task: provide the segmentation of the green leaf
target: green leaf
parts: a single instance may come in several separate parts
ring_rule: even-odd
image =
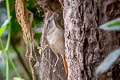
[[[113,63],[117,60],[120,55],[120,48],[118,49],[117,49],[110,53],[103,61],[97,68],[95,74],[95,75],[104,73],[105,72],[110,68]]]
[[[110,21],[100,26],[100,29],[112,31],[120,31],[120,18],[117,18],[117,19]]]
[[[19,77],[14,77],[13,80],[25,80]]]
[[[1,27],[0,30],[0,37],[1,37],[3,33],[7,27],[7,26],[11,19],[11,17],[10,17],[6,20],[5,21]]]

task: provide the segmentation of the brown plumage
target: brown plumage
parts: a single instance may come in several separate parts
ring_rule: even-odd
[[[55,67],[57,63],[59,58],[58,55],[60,55],[62,57],[64,64],[66,75],[68,72],[67,65],[65,57],[65,43],[64,36],[64,32],[60,27],[57,23],[56,25],[55,19],[59,16],[57,14],[51,11],[50,11],[47,13],[48,17],[48,22],[46,26],[48,26],[46,28],[46,32],[45,30],[47,37],[47,39],[49,46],[53,52],[54,52],[57,57],[57,62],[56,60]]]

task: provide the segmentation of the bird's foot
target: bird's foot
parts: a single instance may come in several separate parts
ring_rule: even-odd
[[[53,72],[56,72],[56,66],[55,65],[51,66],[53,67]]]

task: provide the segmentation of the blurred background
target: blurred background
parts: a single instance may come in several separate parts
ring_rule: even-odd
[[[30,69],[28,65],[28,61],[25,57],[26,48],[23,40],[21,28],[16,19],[15,10],[15,0],[0,0],[0,80],[31,80],[31,73]],[[34,37],[37,44],[39,45],[40,41],[41,33],[41,28],[43,21],[43,13],[44,12],[40,11],[40,7],[36,4],[35,0],[25,0],[25,6],[34,14],[34,18],[32,31],[34,32]],[[11,15],[11,19],[10,17]]]

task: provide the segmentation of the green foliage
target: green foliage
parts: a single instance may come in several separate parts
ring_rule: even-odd
[[[96,75],[99,74],[106,72],[110,67],[118,58],[120,55],[120,49],[116,49],[118,50],[115,50],[108,55],[103,61],[97,68],[95,73]]]
[[[34,21],[36,24],[41,24],[43,22],[43,18],[42,15],[43,15],[43,11],[42,10],[40,12],[38,11],[39,6],[37,5],[37,3],[35,2],[35,0],[29,0],[29,1],[26,1],[26,6],[28,10],[30,10],[31,12],[34,13]],[[39,12],[39,13],[38,12]]]
[[[1,37],[3,33],[7,27],[7,26],[11,19],[11,17],[10,17],[6,20],[5,21],[1,27],[0,30],[0,37]]]
[[[8,53],[8,48],[10,43],[11,33],[11,20],[10,11],[9,4],[9,0],[6,0],[6,5],[7,9],[8,19],[6,20],[5,21],[1,27],[0,30],[0,43],[2,52],[5,53],[6,57],[6,80],[9,80],[9,74],[10,76],[9,70],[10,68],[9,63],[12,65],[13,69],[16,73],[17,76],[19,76],[19,73],[18,73],[16,68],[9,54]],[[3,34],[3,33],[7,27],[8,25],[9,27],[9,28],[8,38],[7,43],[5,48],[4,45],[3,41],[1,37]]]
[[[25,80],[23,79],[18,77],[14,77],[13,80]]]
[[[101,74],[108,71],[112,64],[114,64],[116,60],[117,60],[120,55],[120,49],[116,49],[116,50],[110,53],[103,61],[97,68],[95,74],[95,75],[100,74]],[[117,18],[117,19],[110,21],[100,26],[100,29],[111,31],[120,31],[120,18]]]
[[[117,18],[117,19],[110,21],[100,26],[100,29],[111,31],[119,31],[120,29],[120,18]]]
[[[13,57],[10,56],[14,55],[16,55],[11,52],[10,51],[12,45],[11,41],[15,42],[14,43],[16,47],[17,44],[17,48],[21,48],[20,52],[24,52],[22,50],[23,45],[22,47],[20,43],[22,39],[22,33],[20,32],[21,30],[21,28],[16,19],[15,8],[15,0],[4,0],[0,2],[0,27],[1,25],[0,30],[0,54],[1,52],[0,59],[0,72],[5,75],[2,76],[4,76],[3,80],[9,80],[11,77],[16,76],[18,77],[14,77],[14,80],[24,80],[20,77],[23,76],[24,76],[25,79],[25,77],[22,73],[20,76],[20,73],[16,70],[19,69],[17,64],[16,66],[15,63],[16,62],[18,61],[18,56],[17,56],[16,60],[12,61]],[[34,15],[34,20],[33,25],[40,29],[41,26],[37,26],[35,25],[38,25],[42,23],[43,21],[43,17],[40,16],[43,15],[43,12],[39,14],[38,12],[37,14],[37,9],[38,5],[36,5],[34,0],[27,0],[29,1],[24,0],[27,2],[25,3],[28,10],[29,9]],[[41,35],[41,32],[34,32],[35,34],[34,39],[35,37],[35,40],[39,43]],[[5,59],[5,62],[1,61],[2,57]],[[8,19],[5,18],[9,17],[8,18]],[[7,15],[6,13],[7,11]],[[1,17],[2,15],[2,19]],[[22,65],[21,67],[23,67]],[[6,73],[5,71],[6,69]],[[29,77],[31,77],[30,75]],[[11,39],[12,37],[12,40]],[[12,49],[13,51],[13,48]]]

